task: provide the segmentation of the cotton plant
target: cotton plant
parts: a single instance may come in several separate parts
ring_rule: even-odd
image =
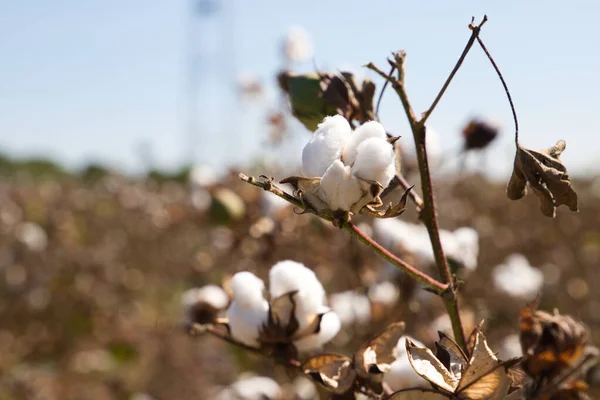
[[[505,81],[480,36],[485,16],[479,25],[469,24],[471,36],[457,64],[431,105],[421,114],[413,110],[404,84],[406,53],[398,50],[388,60],[391,70],[388,74],[372,62],[365,66],[385,81],[399,96],[412,134],[420,178],[418,191],[403,175],[395,143],[403,139],[388,133],[380,121],[374,101],[375,85],[366,79],[361,87],[348,73],[334,76],[317,73],[308,75],[279,74],[279,85],[289,97],[293,115],[312,133],[302,151],[302,175],[281,179],[280,183],[292,185],[292,194],[280,188],[273,177],[240,175],[240,179],[290,203],[298,214],[310,214],[329,222],[352,236],[426,289],[419,291],[442,302],[447,313],[432,322],[439,331],[435,352],[405,336],[406,325],[403,321],[394,322],[348,355],[323,351],[324,346],[335,338],[342,324],[357,320],[357,310],[366,319],[367,302],[371,296],[393,303],[389,290],[369,291],[365,299],[355,294],[368,292],[354,290],[334,296],[329,309],[324,288],[311,270],[293,261],[282,261],[271,268],[268,284],[249,272],[238,272],[231,280],[231,302],[225,312],[226,318],[196,327],[196,332],[205,331],[246,350],[267,356],[309,377],[335,398],[392,400],[427,399],[482,400],[536,398],[558,399],[566,393],[586,394],[581,372],[598,358],[597,350],[588,344],[587,329],[570,318],[526,310],[521,312],[520,339],[523,357],[502,361],[488,345],[480,324],[466,337],[465,320],[475,318],[468,306],[459,307],[459,281],[452,264],[461,264],[468,273],[476,273],[480,237],[474,228],[464,227],[452,231],[440,228],[431,175],[435,154],[435,133],[427,127],[429,119],[472,46],[477,42],[491,62],[501,80],[513,111],[517,152],[507,194],[510,199],[520,199],[530,187],[540,199],[543,214],[553,218],[559,205],[566,205],[573,211],[578,209],[577,198],[564,165],[559,158],[565,147],[564,141],[540,153],[519,145],[517,117]],[[517,273],[513,263],[510,272],[499,269],[503,288],[520,287],[518,295],[525,297],[538,290],[541,279],[521,264]],[[399,219],[410,201],[419,217],[419,224],[410,224]],[[521,362],[534,385],[517,378],[522,375],[513,369]],[[361,213],[362,225],[372,223],[374,238],[356,223]],[[290,60],[302,58],[294,54],[293,45],[287,53]],[[398,377],[414,379],[413,383],[399,383]],[[437,277],[431,273],[430,264],[437,268]],[[562,359],[568,359],[573,365],[563,366]],[[408,376],[406,360],[414,372]],[[394,253],[410,256],[410,262]],[[399,341],[404,344],[404,350],[397,349]],[[548,366],[547,354],[554,358]]]

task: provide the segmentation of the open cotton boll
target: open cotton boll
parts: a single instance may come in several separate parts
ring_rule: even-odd
[[[369,287],[368,294],[369,299],[373,302],[382,304],[388,306],[393,305],[398,299],[400,295],[400,292],[397,286],[391,282],[386,281],[379,283],[375,284]],[[397,270],[397,267],[393,267]]]
[[[188,310],[199,303],[205,303],[218,310],[226,308],[229,303],[229,298],[226,292],[221,287],[214,285],[208,285],[201,288],[192,288],[183,293],[181,297],[181,303],[184,309]]]
[[[332,117],[326,117],[322,123],[318,125],[318,128],[309,142],[305,145],[302,155],[302,169],[305,176],[310,177],[321,177],[335,160],[339,160],[346,142],[350,136],[352,131],[350,125],[346,119],[341,115],[337,115]]]
[[[258,346],[258,339],[262,326],[268,321],[269,305],[263,296],[264,282],[250,272],[241,272],[234,275],[231,281],[231,286],[233,294],[233,300],[227,312],[228,323],[231,335],[234,339],[242,343],[252,346]]]
[[[345,165],[339,160],[335,160],[326,171],[322,178],[319,190],[319,198],[327,204],[332,211],[341,210],[349,211],[363,196],[363,191],[359,182],[352,174],[351,167]]]
[[[386,188],[395,174],[395,155],[392,145],[388,143],[385,139],[377,138],[373,137],[365,140],[358,146],[355,160],[352,168],[352,172],[355,176],[365,180],[377,181]]]
[[[321,319],[319,332],[302,338],[293,342],[298,351],[304,352],[305,351],[309,351],[317,349],[333,339],[337,334],[341,327],[341,322],[337,314],[332,311],[324,311],[328,309],[325,308],[321,310],[324,314]]]
[[[355,323],[360,324],[365,324],[371,321],[371,305],[368,297],[353,291],[347,291],[333,294],[329,298],[329,302],[331,307],[339,317],[342,325],[347,326]]]
[[[295,315],[301,329],[309,325],[322,308],[325,303],[325,290],[313,271],[306,267],[302,264],[291,260],[277,262],[269,271],[270,295],[274,299],[290,292],[297,291],[297,293],[294,297],[296,304]]]
[[[500,290],[511,296],[525,299],[534,297],[538,294],[544,283],[544,277],[543,272],[529,265],[528,261],[521,255],[515,254],[508,257],[504,264],[501,264],[493,268],[492,274],[494,285]]]
[[[385,129],[379,122],[373,121],[369,121],[357,128],[350,136],[344,149],[343,155],[344,163],[350,166],[354,164],[356,158],[358,146],[364,141],[370,138],[379,138],[387,142],[387,137]]]
[[[238,381],[228,387],[219,393],[217,400],[273,400],[281,398],[282,394],[282,389],[278,383],[269,377],[253,376]]]

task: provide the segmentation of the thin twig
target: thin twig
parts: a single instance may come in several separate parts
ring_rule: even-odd
[[[514,121],[515,127],[515,142],[518,147],[519,144],[518,136],[519,130],[518,121],[516,112],[512,98],[507,85],[499,68],[491,55],[484,44],[481,38],[477,37],[477,40],[483,50],[493,66],[496,72],[499,77],[504,88],[510,105]]]
[[[375,252],[419,282],[423,284],[440,295],[449,289],[449,285],[438,281],[394,255],[373,239],[369,237],[351,222],[345,222],[341,228],[345,230],[364,244],[368,246]],[[288,194],[268,180],[264,181],[256,180],[258,179],[241,174],[239,176],[243,181],[270,192],[298,207],[304,207],[300,200]],[[333,222],[333,218],[327,215],[318,214],[318,216],[328,221]]]
[[[382,88],[377,102],[375,114],[378,120],[379,120],[379,110],[383,95],[389,83],[390,82],[386,80]],[[393,65],[388,75],[390,76],[393,74],[395,67]]]
[[[472,23],[468,26],[472,31],[471,36],[460,57],[434,101],[427,111],[423,115],[421,119],[423,123],[427,120],[435,108],[445,92],[456,73],[462,64],[467,54],[470,50],[482,27],[487,20],[487,16],[484,16],[482,22],[478,25],[474,27]]]

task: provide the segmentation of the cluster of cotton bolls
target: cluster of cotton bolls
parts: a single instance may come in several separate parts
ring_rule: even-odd
[[[241,375],[237,381],[220,391],[216,396],[216,400],[276,400],[286,398],[293,398],[299,400],[317,400],[319,396],[317,389],[314,384],[306,377],[300,376],[290,383],[281,385],[271,378],[262,376],[248,375]]]
[[[294,261],[287,260],[279,262],[272,267],[269,273],[269,291],[271,302],[283,296],[291,295],[294,300],[293,317],[299,326],[291,339],[296,349],[300,351],[307,351],[319,348],[336,336],[340,328],[340,320],[336,313],[331,310],[325,305],[326,299],[326,294],[320,282],[314,273],[302,264]],[[260,347],[261,341],[261,335],[270,318],[270,305],[263,293],[265,286],[263,281],[250,272],[239,272],[232,277],[231,286],[233,298],[230,306],[227,311],[228,324],[232,338],[249,346]],[[319,324],[315,330],[310,329],[317,320]]]
[[[344,116],[337,115],[330,117],[326,117],[303,150],[302,157],[302,169],[305,176],[311,178],[321,178],[316,196],[332,211],[343,210],[357,214],[363,206],[371,200],[368,196],[372,184],[376,182],[385,188],[395,175],[395,155],[392,144],[388,140],[386,132],[383,126],[375,121],[366,122],[354,131]],[[366,195],[368,200],[363,201]]]
[[[426,266],[434,264],[435,260],[431,243],[427,230],[424,225],[412,224],[396,218],[394,219],[375,219],[374,224],[374,231],[376,236],[386,245],[390,248],[399,248],[411,254],[421,266]],[[440,239],[447,257],[460,264],[470,273],[477,268],[477,259],[479,252],[479,235],[475,229],[468,227],[461,227],[454,231],[440,230]]]
[[[526,257],[520,254],[515,253],[507,257],[504,263],[496,266],[492,272],[492,276],[495,287],[499,290],[513,297],[527,300],[537,296],[544,283],[544,276],[543,272],[536,268],[531,266]]]

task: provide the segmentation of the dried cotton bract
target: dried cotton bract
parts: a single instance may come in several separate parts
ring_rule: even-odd
[[[379,196],[395,175],[395,155],[392,144],[393,140],[388,140],[384,127],[376,121],[367,122],[353,131],[347,120],[339,115],[324,119],[309,142],[304,148],[302,156],[302,168],[306,177],[290,177],[281,182],[292,184],[301,196],[306,205],[320,213],[331,214],[342,212],[357,214],[366,206],[373,212],[373,207],[383,205]]]

